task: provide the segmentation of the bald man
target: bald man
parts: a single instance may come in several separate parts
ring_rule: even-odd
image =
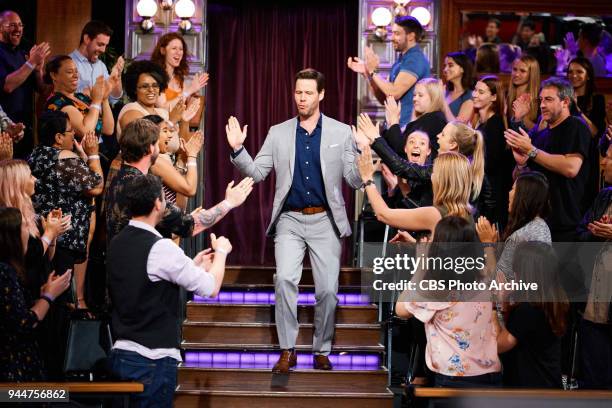
[[[19,15],[12,11],[5,11],[0,14],[0,104],[10,119],[16,123],[23,123],[25,127],[25,136],[21,141],[15,144],[14,155],[18,158],[24,158],[31,152],[33,145],[32,129],[33,117],[33,91],[43,88],[42,74],[45,60],[50,55],[50,45],[45,42],[35,45],[28,51],[21,46],[24,26]]]

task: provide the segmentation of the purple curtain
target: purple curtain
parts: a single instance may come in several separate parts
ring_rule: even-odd
[[[226,142],[225,125],[230,114],[236,116],[242,125],[249,124],[245,146],[254,158],[265,139],[269,127],[297,115],[293,98],[294,76],[301,68],[312,67],[324,73],[327,82],[325,98],[321,105],[322,112],[345,123],[355,123],[357,76],[346,68],[347,57],[357,55],[358,29],[358,2],[329,1],[290,4],[265,1],[242,2],[238,1],[208,2],[209,64],[210,82],[207,89],[206,117],[205,202],[206,209],[223,199],[228,181],[238,182],[241,178],[230,162],[230,148]],[[230,238],[234,248],[229,263],[243,265],[274,265],[273,240],[265,238],[265,230],[270,220],[274,191],[274,171],[265,181],[258,184],[243,206],[234,210],[210,231]],[[345,186],[345,196],[349,218],[353,215],[353,192]],[[349,260],[348,255],[351,239],[345,241],[344,261]]]

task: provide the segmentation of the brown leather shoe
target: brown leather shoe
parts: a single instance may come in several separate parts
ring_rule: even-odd
[[[296,366],[297,362],[297,356],[295,351],[291,352],[290,350],[282,350],[281,354],[277,362],[273,367],[272,372],[278,374],[285,374],[289,373],[289,368]]]
[[[332,365],[328,357],[329,356],[321,355],[314,355],[313,357],[314,365],[314,369],[323,370],[332,370]]]

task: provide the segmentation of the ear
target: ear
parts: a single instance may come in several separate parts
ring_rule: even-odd
[[[83,43],[87,44],[91,42],[91,39],[88,34],[84,34],[83,37]]]
[[[54,139],[56,144],[57,144],[61,145],[63,140],[64,135],[63,134],[58,132],[58,133],[55,134],[55,138]]]
[[[325,89],[322,89],[320,93],[319,94],[319,101],[322,101],[324,98],[325,93]]]

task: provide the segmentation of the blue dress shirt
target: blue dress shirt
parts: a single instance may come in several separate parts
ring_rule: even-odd
[[[310,134],[300,126],[299,119],[298,120],[296,131],[295,158],[292,184],[285,205],[285,209],[299,209],[307,207],[315,207],[326,206],[327,204],[323,179],[321,168],[320,151],[322,128],[322,115],[321,115],[315,128]]]

